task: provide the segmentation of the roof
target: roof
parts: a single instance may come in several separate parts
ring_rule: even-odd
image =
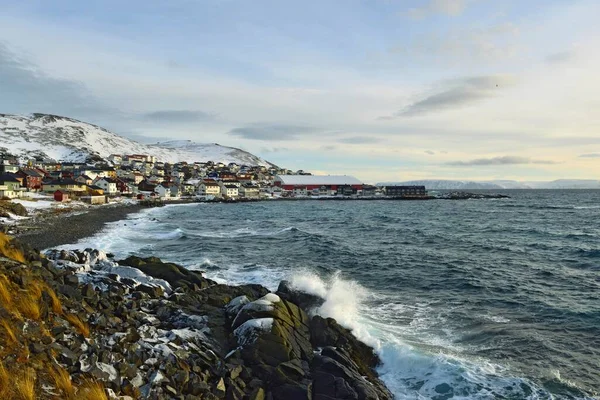
[[[72,179],[68,178],[63,178],[65,179],[61,179],[53,180],[44,184],[48,185],[80,185],[80,183]]]
[[[20,183],[20,182],[14,175],[10,174],[0,174],[0,182],[16,182]]]
[[[325,185],[323,186],[332,185],[362,185],[362,183],[355,177],[344,175],[325,175],[321,176],[315,175],[277,175],[275,180],[279,181],[284,185]]]
[[[42,177],[43,175],[37,171],[33,169],[21,169],[20,171],[25,174],[29,176],[36,177]]]
[[[228,189],[238,189],[238,186],[234,185],[230,185],[226,184],[227,185],[223,185]]]

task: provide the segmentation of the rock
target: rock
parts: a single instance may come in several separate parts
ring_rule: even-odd
[[[289,281],[282,280],[279,285],[276,294],[282,298],[291,302],[297,305],[304,310],[308,312],[312,309],[318,308],[324,303],[324,299],[316,295],[311,294],[294,289]]]
[[[142,258],[131,256],[124,260],[118,261],[119,264],[133,267],[138,269],[150,276],[167,281],[173,287],[190,287],[194,284],[201,288],[206,288],[216,283],[203,277],[201,273],[194,272],[174,263],[166,263],[155,257]]]
[[[265,390],[261,387],[256,387],[250,394],[248,398],[248,400],[264,400],[265,398]]]
[[[216,395],[220,398],[221,398],[225,397],[226,393],[226,387],[223,378],[220,378],[215,388],[215,395]]]

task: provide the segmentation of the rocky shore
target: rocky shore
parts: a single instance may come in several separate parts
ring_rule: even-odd
[[[117,205],[91,207],[87,209],[66,214],[56,214],[48,212],[44,212],[34,215],[31,219],[21,222],[17,227],[18,231],[16,235],[21,241],[39,249],[45,249],[69,243],[75,243],[82,238],[92,236],[104,228],[106,223],[125,219],[128,215],[141,211],[144,207],[137,204],[115,204]]]
[[[2,234],[0,243],[0,394],[6,398],[19,398],[22,389],[29,384],[39,399],[61,398],[68,399],[102,398],[195,399],[267,399],[389,399],[393,397],[376,375],[375,369],[380,361],[374,350],[357,340],[350,331],[331,320],[310,313],[323,302],[321,298],[297,291],[284,281],[274,294],[259,285],[228,286],[215,283],[199,273],[154,257],[116,260],[97,250],[71,251],[51,250],[42,255],[23,242],[11,241]],[[94,393],[104,393],[102,397],[90,397]]]

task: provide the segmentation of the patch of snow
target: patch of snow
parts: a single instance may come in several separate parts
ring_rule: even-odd
[[[274,322],[274,318],[259,318],[253,319],[247,321],[234,330],[234,334],[238,340],[238,344],[241,346],[254,343],[259,336],[263,333],[272,331],[271,330]]]

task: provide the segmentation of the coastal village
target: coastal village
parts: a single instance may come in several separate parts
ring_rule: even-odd
[[[301,170],[297,171],[270,166],[253,166],[209,161],[192,163],[182,162],[171,164],[160,161],[154,156],[138,154],[121,155],[113,154],[106,159],[95,163],[78,163],[31,159],[26,161],[6,158],[0,161],[0,199],[27,199],[41,194],[52,198],[57,202],[79,201],[90,204],[104,204],[123,198],[129,198],[147,202],[162,202],[185,199],[204,201],[243,201],[292,198],[359,197],[367,198],[382,197],[425,199],[428,195],[424,186],[376,186],[365,184],[351,176],[317,176]]]

